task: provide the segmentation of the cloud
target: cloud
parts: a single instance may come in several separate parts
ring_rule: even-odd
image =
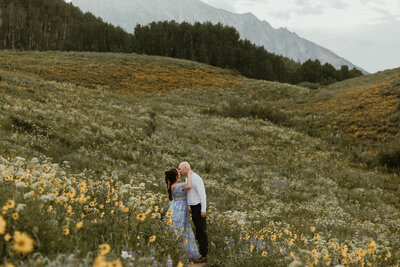
[[[334,0],[330,1],[331,8],[332,7],[336,9],[344,9],[348,7],[348,4],[342,0]]]
[[[240,13],[251,12],[260,19],[269,22],[274,28],[285,27],[307,39],[330,49],[336,53],[371,72],[388,68],[400,67],[400,54],[397,49],[400,45],[400,35],[396,34],[400,26],[400,0],[274,0],[224,0],[202,0],[212,5]]]
[[[308,0],[296,0],[297,7],[292,11],[296,14],[301,16],[314,15],[320,15],[324,13],[325,7],[323,4],[319,3],[317,4],[312,2]]]
[[[351,27],[342,31],[331,33],[319,28],[298,30],[297,33],[301,36],[331,50],[340,56],[346,58],[354,64],[360,66],[368,71],[372,73],[380,70],[396,68],[400,67],[400,53],[397,52],[400,45],[400,35],[395,34],[400,27],[400,21],[396,20],[392,20],[387,22],[373,25],[362,25]]]

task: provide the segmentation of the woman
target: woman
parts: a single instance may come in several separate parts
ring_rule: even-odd
[[[165,171],[165,181],[167,185],[167,189],[169,200],[173,200],[172,201],[168,210],[167,215],[171,219],[169,224],[177,235],[180,237],[181,242],[183,242],[183,246],[188,253],[188,257],[190,261],[194,261],[198,263],[204,262],[205,258],[201,257],[195,239],[191,226],[189,219],[189,212],[187,203],[186,198],[186,190],[192,189],[191,178],[192,172],[190,171],[187,176],[188,176],[187,182],[180,182],[180,174],[176,168],[172,168]]]

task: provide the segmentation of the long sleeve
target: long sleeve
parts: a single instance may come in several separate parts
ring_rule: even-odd
[[[191,189],[187,191],[187,199],[188,205],[194,205],[201,204],[201,212],[206,212],[207,207],[206,198],[206,194],[203,180],[202,179],[198,174],[194,173],[192,175],[192,187]]]
[[[203,180],[199,177],[201,179],[197,179],[197,184],[196,189],[198,194],[200,198],[201,208],[201,212],[206,212],[207,206],[206,199],[206,195],[205,188]]]

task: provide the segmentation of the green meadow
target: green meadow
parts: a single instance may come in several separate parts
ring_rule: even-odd
[[[165,189],[164,170],[186,160],[203,179],[207,193],[210,252],[206,266],[397,266],[400,262],[400,181],[396,156],[399,150],[400,69],[360,77],[315,90],[293,85],[244,78],[235,72],[190,61],[132,54],[60,52],[17,52],[5,51],[0,53],[0,208],[0,263],[33,266],[164,266],[170,256],[175,266],[189,263],[181,246],[182,240],[168,230],[168,201]]]

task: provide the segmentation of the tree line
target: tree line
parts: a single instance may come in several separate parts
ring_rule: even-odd
[[[362,75],[361,71],[354,68],[350,71],[348,66],[343,66],[338,71],[330,63],[321,64],[319,60],[309,60],[301,64],[290,59],[267,52],[263,46],[258,46],[252,43],[248,40],[241,40],[239,34],[235,28],[218,24],[215,25],[209,22],[203,23],[196,22],[193,25],[185,22],[177,23],[174,21],[164,21],[162,22],[153,22],[144,26],[136,25],[133,38],[133,46],[135,52],[147,54],[181,58],[197,61],[220,67],[235,69],[245,76],[253,78],[285,82],[296,84],[305,81],[313,83],[320,83],[326,85],[335,82]]]
[[[131,38],[123,29],[104,22],[90,13],[83,13],[79,8],[75,7],[70,3],[66,3],[62,0],[0,0],[0,49],[33,50],[91,51],[106,52],[126,52]]]
[[[0,49],[29,50],[41,50],[82,51],[139,53],[187,59],[209,64],[218,67],[234,69],[243,75],[248,77],[296,84],[304,81],[314,83],[327,84],[362,75],[361,71],[343,66],[337,71],[329,62],[323,65],[317,60],[308,60],[302,64],[281,56],[270,53],[263,47],[253,44],[248,40],[241,40],[239,34],[235,28],[219,24],[215,25],[209,22],[189,24],[185,22],[179,23],[172,21],[154,22],[147,25],[135,25],[134,34],[129,34],[119,27],[114,26],[89,13],[84,13],[78,8],[61,0],[0,0]]]

